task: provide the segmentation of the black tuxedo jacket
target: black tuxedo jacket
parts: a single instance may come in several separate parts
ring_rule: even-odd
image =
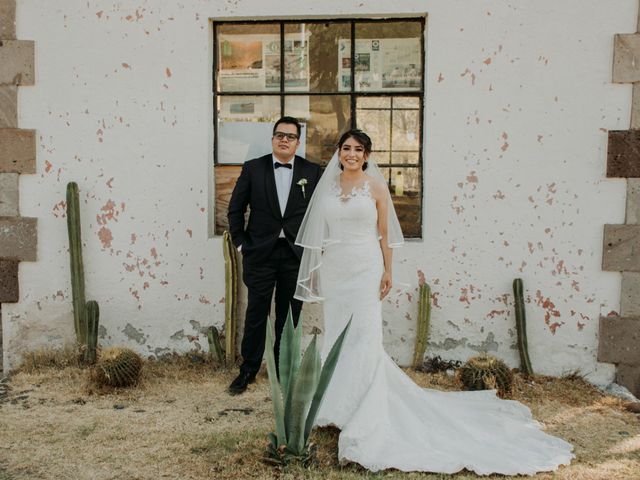
[[[273,249],[282,229],[286,238],[300,260],[303,249],[295,245],[295,240],[310,199],[322,173],[321,167],[299,156],[295,157],[291,186],[284,215],[280,211],[275,180],[272,153],[261,157],[245,162],[230,199],[228,211],[228,221],[232,240],[236,247],[242,245],[242,251],[245,261],[249,263],[257,263],[267,258]],[[245,214],[248,205],[250,209],[248,222],[245,228]],[[307,179],[303,194],[302,187],[297,183],[303,179]]]

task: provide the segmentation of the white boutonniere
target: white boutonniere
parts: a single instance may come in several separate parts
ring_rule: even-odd
[[[306,200],[305,186],[307,183],[307,179],[305,178],[301,178],[297,183],[301,188],[303,196],[303,198],[305,198]]]

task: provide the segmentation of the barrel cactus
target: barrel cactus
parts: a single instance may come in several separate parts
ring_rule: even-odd
[[[275,417],[276,432],[269,434],[269,444],[267,448],[267,460],[273,463],[283,465],[293,462],[308,465],[313,458],[315,449],[308,441],[318,412],[328,385],[335,369],[344,340],[351,323],[351,319],[334,343],[323,365],[321,365],[320,355],[315,334],[302,357],[301,353],[302,321],[294,328],[290,310],[282,334],[279,356],[279,369],[276,373],[273,325],[270,319],[267,320],[266,349],[267,368]]]
[[[513,383],[513,374],[507,365],[502,361],[488,354],[482,354],[478,356],[470,358],[458,371],[458,378],[467,390],[479,390],[496,389],[499,396],[504,397],[508,396],[511,392]]]
[[[139,379],[142,366],[142,359],[137,353],[128,348],[115,347],[104,350],[101,354],[99,360],[94,368],[94,379],[99,385],[115,387],[125,387],[135,385]]]

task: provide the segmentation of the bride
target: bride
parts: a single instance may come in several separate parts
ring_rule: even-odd
[[[339,460],[357,463],[374,472],[391,468],[407,471],[453,473],[466,468],[481,475],[495,473],[509,475],[555,470],[560,464],[568,464],[573,457],[571,444],[544,433],[524,404],[497,398],[494,391],[462,392],[443,392],[420,388],[402,371],[384,351],[382,337],[381,301],[390,291],[392,284],[392,249],[403,244],[402,232],[383,176],[370,157],[372,142],[364,132],[352,129],[340,138],[337,151],[327,167],[313,195],[296,241],[304,250],[295,298],[310,302],[322,301],[325,329],[322,359],[326,358],[330,348],[353,313],[353,321],[342,348],[342,352],[316,421],[317,426],[333,425],[341,429],[339,440]]]

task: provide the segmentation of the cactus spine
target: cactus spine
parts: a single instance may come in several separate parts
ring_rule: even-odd
[[[518,347],[522,372],[527,375],[532,375],[533,371],[528,352],[528,345],[526,327],[526,314],[524,305],[523,286],[522,279],[518,278],[513,281],[513,286],[516,321]]]
[[[227,366],[232,366],[236,360],[237,313],[238,309],[238,254],[236,248],[232,242],[230,233],[226,230],[223,234],[223,249],[225,265],[225,357]]]
[[[430,316],[431,311],[430,294],[430,288],[428,284],[424,283],[419,287],[418,325],[413,362],[413,367],[416,368],[422,365],[429,336]]]
[[[96,359],[97,340],[99,320],[99,310],[97,302],[93,301],[85,302],[84,268],[83,264],[79,199],[78,186],[74,181],[67,184],[66,196],[67,200],[67,221],[69,241],[70,261],[74,323],[77,342],[81,347],[84,361],[88,363],[94,363]]]

